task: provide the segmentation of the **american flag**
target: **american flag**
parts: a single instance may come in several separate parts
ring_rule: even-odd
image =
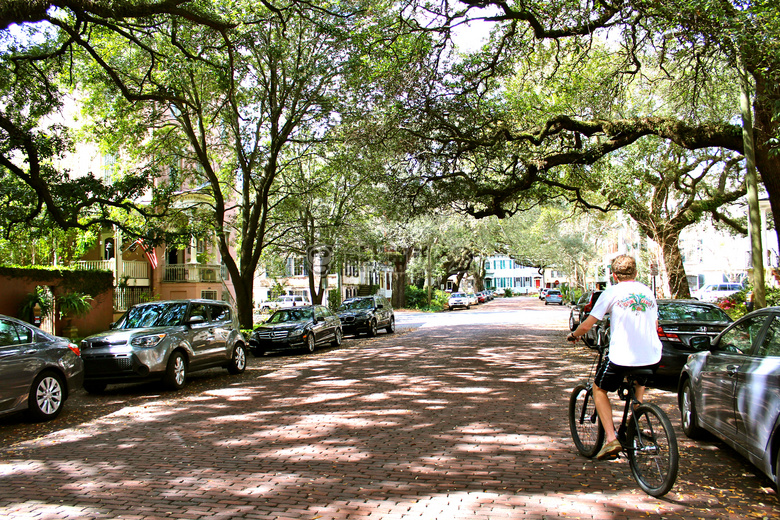
[[[150,263],[153,269],[157,268],[158,262],[155,249],[152,247],[147,247],[142,238],[138,238],[130,249],[134,249],[136,245],[140,245],[143,249],[146,257]]]

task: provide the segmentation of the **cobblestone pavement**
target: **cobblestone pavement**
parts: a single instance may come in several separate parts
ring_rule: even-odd
[[[300,356],[274,356],[251,360],[250,370],[235,378],[218,371],[194,378],[182,393],[164,393],[155,384],[116,388],[99,397],[78,393],[58,420],[43,426],[8,417],[0,423],[0,518],[29,519],[97,518],[146,519],[429,519],[692,519],[780,518],[780,504],[769,481],[717,440],[691,442],[678,430],[682,466],[675,489],[662,499],[649,498],[636,487],[625,459],[599,463],[579,456],[571,441],[566,417],[570,389],[586,375],[593,355],[587,348],[566,346],[568,309],[546,307],[536,298],[496,300],[473,310],[437,314],[395,334],[347,341],[344,347]],[[680,428],[673,395],[652,389],[647,399],[663,406]]]

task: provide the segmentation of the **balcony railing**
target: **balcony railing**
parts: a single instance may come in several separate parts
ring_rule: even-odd
[[[220,282],[224,280],[228,277],[226,268],[222,265],[210,264],[177,264],[173,265],[164,265],[163,282],[175,283],[192,282]]]
[[[136,304],[149,301],[154,297],[149,287],[116,287],[114,293],[114,311],[124,311]]]
[[[121,277],[132,279],[150,279],[149,268],[149,264],[142,261],[122,261],[122,270]],[[116,260],[110,260],[88,261],[79,261],[75,264],[82,269],[89,270],[106,270],[114,273],[115,283],[117,278],[116,267]]]

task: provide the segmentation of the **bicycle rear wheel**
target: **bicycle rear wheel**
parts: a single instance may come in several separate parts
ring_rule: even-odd
[[[670,421],[665,413],[657,406],[653,404],[642,404],[636,408],[628,425],[627,440],[627,453],[632,473],[641,489],[651,496],[658,497],[665,495],[674,485],[678,471],[678,450],[676,436]]]
[[[603,443],[605,433],[596,413],[595,403],[591,388],[585,384],[579,384],[573,390],[570,398],[569,409],[569,420],[572,439],[579,452],[584,456],[590,458],[596,454]]]

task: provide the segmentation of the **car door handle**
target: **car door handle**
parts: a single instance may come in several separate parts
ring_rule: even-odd
[[[740,367],[739,365],[730,365],[726,367],[726,371],[729,376],[735,376],[738,374]]]

